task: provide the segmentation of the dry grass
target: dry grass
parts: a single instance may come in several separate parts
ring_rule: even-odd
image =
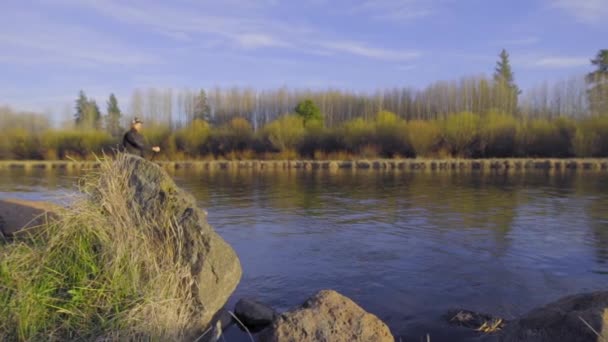
[[[482,332],[488,334],[495,333],[501,330],[504,325],[504,323],[502,319],[498,318],[499,319],[492,319],[494,320],[484,322],[477,330],[476,328],[477,331]]]
[[[120,154],[114,162],[101,160],[101,168],[89,174],[82,182],[82,190],[87,196],[61,212],[58,220],[44,227],[34,236],[23,236],[15,242],[0,247],[0,340],[89,340],[99,338],[106,340],[182,340],[186,333],[203,327],[197,327],[197,301],[193,296],[191,288],[195,281],[182,248],[185,233],[166,208],[154,208],[144,214],[130,199],[133,194],[127,184],[131,169]]]
[[[449,320],[451,323],[468,328],[473,329],[478,332],[489,334],[493,334],[502,330],[507,323],[502,318],[494,317],[484,314],[476,313],[472,311],[465,310],[461,310],[454,313]]]

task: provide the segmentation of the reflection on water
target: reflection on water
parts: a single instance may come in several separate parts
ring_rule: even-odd
[[[588,173],[562,175],[539,173],[501,175],[493,174],[347,172],[343,173],[302,173],[296,172],[190,173],[183,171],[174,175],[178,183],[193,194],[208,211],[210,223],[237,250],[245,272],[234,299],[250,295],[283,310],[298,304],[315,291],[324,288],[333,288],[347,295],[388,323],[395,335],[417,340],[429,331],[434,341],[453,340],[456,335],[439,320],[448,308],[460,307],[512,317],[564,295],[602,288],[608,279],[608,175]],[[26,174],[0,173],[0,196],[52,199],[74,188],[75,176],[53,172]]]

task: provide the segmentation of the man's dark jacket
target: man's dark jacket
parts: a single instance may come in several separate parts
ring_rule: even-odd
[[[144,158],[144,153],[147,148],[143,136],[133,128],[124,134],[122,143],[122,147],[124,151],[130,153],[138,155]]]

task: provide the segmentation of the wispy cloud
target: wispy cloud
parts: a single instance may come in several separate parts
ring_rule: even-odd
[[[66,64],[82,66],[113,65],[131,65],[154,64],[161,62],[158,57],[154,57],[120,41],[116,37],[112,37],[78,26],[61,24],[48,20],[41,16],[31,13],[15,13],[10,19],[4,20],[0,25],[0,47],[3,52],[0,58],[0,62],[23,65],[46,64]]]
[[[363,13],[368,14],[371,18],[376,19],[392,21],[406,21],[426,17],[436,12],[438,5],[439,5],[437,0],[366,0],[352,9],[356,13]]]
[[[589,65],[590,61],[589,57],[579,56],[557,55],[528,54],[528,55],[514,57],[512,61],[514,66],[518,67],[542,69],[567,69],[583,67]]]
[[[411,64],[407,65],[398,65],[396,68],[401,71],[409,71],[414,69],[418,66],[416,65]]]
[[[536,44],[540,42],[540,38],[535,36],[530,36],[528,37],[524,37],[520,38],[510,39],[499,41],[492,45],[511,46],[525,46],[532,45]]]
[[[585,57],[547,57],[537,60],[531,64],[538,67],[553,68],[568,68],[579,67],[589,65],[589,58]]]
[[[253,33],[246,33],[242,34],[238,34],[233,37],[240,46],[246,48],[251,48],[274,47],[288,47],[291,45],[282,41],[276,37],[270,36],[272,35]]]
[[[299,29],[271,20],[264,20],[253,18],[224,16],[205,13],[202,8],[195,6],[195,2],[186,7],[174,6],[168,6],[163,3],[151,1],[147,2],[139,2],[115,1],[109,0],[101,2],[92,0],[60,0],[64,3],[72,5],[83,6],[118,21],[128,24],[146,27],[166,36],[183,42],[194,40],[194,36],[204,34],[218,36],[239,46],[247,48],[284,46],[288,45],[279,36]],[[281,32],[278,35],[272,32]],[[244,3],[249,5],[249,0]]]
[[[167,7],[159,3],[152,2],[137,6],[128,3],[109,0],[101,2],[89,0],[61,0],[77,5],[84,6],[104,15],[125,23],[149,28],[154,32],[159,32],[168,37],[183,42],[192,41],[199,45],[199,36],[204,35],[206,40],[219,38],[235,47],[248,49],[271,48],[281,48],[295,50],[301,53],[309,53],[321,55],[333,55],[337,52],[341,52],[356,56],[390,61],[409,60],[419,57],[420,53],[416,51],[386,49],[370,46],[364,42],[346,41],[335,38],[328,39],[325,33],[303,26],[260,17],[237,17],[210,15],[205,13],[199,8]]]
[[[399,50],[376,48],[363,45],[360,43],[348,41],[332,41],[320,43],[320,46],[326,49],[335,51],[348,53],[354,55],[384,60],[395,61],[405,61],[415,59],[420,57],[421,53],[417,51]]]
[[[581,22],[589,24],[604,24],[605,20],[608,15],[608,1],[604,0],[549,0],[552,5],[563,10],[577,18]]]

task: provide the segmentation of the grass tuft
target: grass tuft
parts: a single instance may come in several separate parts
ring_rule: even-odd
[[[494,320],[484,322],[478,329],[475,330],[488,334],[490,334],[495,333],[501,330],[504,325],[504,324],[503,320],[499,318],[500,319],[492,319]]]
[[[197,325],[198,302],[191,289],[195,282],[189,263],[182,250],[186,234],[168,209],[160,207],[151,208],[149,212],[142,212],[132,200],[133,190],[127,185],[132,169],[125,156],[119,155],[113,160],[100,160],[101,167],[83,178],[81,189],[85,196],[57,214],[59,218],[31,234],[22,236],[11,243],[0,245],[0,340],[42,340],[49,341],[72,340],[181,340],[194,331],[204,328]],[[200,242],[188,241],[193,245]]]

